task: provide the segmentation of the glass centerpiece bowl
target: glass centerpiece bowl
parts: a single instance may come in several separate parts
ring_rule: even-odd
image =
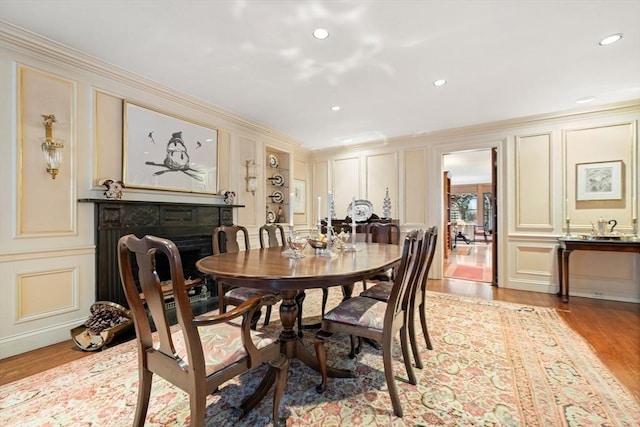
[[[301,251],[305,249],[308,241],[308,236],[303,236],[299,234],[294,234],[287,238],[289,245],[293,252],[289,258],[294,259],[300,259],[305,257],[301,253]]]

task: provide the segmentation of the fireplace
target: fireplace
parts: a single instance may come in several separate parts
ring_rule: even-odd
[[[149,234],[173,240],[180,252],[185,278],[204,277],[195,269],[195,264],[198,259],[212,254],[212,232],[218,225],[233,225],[233,208],[241,205],[223,205],[130,201],[98,199],[81,199],[80,202],[94,203],[95,240],[96,248],[96,301],[109,301],[128,306],[120,282],[117,255],[117,243],[122,235],[133,234],[139,237]],[[168,275],[168,271],[163,271],[163,267],[159,264],[158,269],[161,279],[165,279],[164,275]],[[216,287],[208,286],[210,290]]]

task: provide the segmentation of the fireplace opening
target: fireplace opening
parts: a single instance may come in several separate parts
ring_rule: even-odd
[[[215,286],[215,282],[206,275],[198,271],[196,267],[196,262],[202,258],[212,254],[211,241],[211,236],[182,236],[171,239],[179,250],[185,281],[189,288],[188,292],[191,303],[201,305],[208,310],[213,309],[213,305],[217,306],[217,286]],[[163,282],[169,283],[171,279],[169,263],[167,256],[163,253],[157,252],[155,256],[155,268],[159,278]],[[168,292],[165,297],[165,304],[167,309],[175,309],[175,302],[172,294]],[[137,267],[134,256],[132,254],[132,267],[139,291],[141,291],[140,285],[137,276]],[[195,286],[190,284],[195,282]]]

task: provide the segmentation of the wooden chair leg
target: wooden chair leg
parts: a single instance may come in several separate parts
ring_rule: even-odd
[[[391,349],[392,343],[392,337],[385,337],[382,350],[383,350],[383,359],[384,369],[387,386],[393,406],[394,414],[399,417],[403,417],[403,412],[399,397],[398,392],[393,373],[392,358],[392,353]]]
[[[318,393],[322,393],[326,390],[327,380],[327,375],[326,352],[324,346],[324,344],[328,338],[330,338],[333,334],[321,330],[315,335],[314,345],[317,359],[321,376],[321,383],[315,387]]]
[[[350,348],[350,352],[348,355],[349,358],[353,359],[361,352],[362,344],[362,339],[361,337],[357,337],[353,335],[350,335],[350,341],[351,345]]]
[[[263,326],[267,326],[269,323],[272,310],[272,308],[271,306],[267,306],[266,308],[265,315],[265,319],[263,325]]]
[[[413,385],[417,385],[417,378],[411,362],[411,354],[409,350],[409,346],[407,328],[408,330],[406,323],[400,330],[401,347],[405,366],[409,382]],[[416,358],[416,364],[419,359],[419,355],[417,360]]]
[[[418,369],[423,369],[423,365],[421,359],[418,347],[415,326],[415,307],[409,307],[408,318],[408,325],[409,338],[413,354],[415,365]]]
[[[195,427],[205,427],[206,401],[206,394],[203,393],[201,394],[196,393],[196,395],[192,395],[190,399],[190,415],[191,419],[190,426]]]
[[[134,426],[139,427],[144,427],[147,411],[149,404],[153,373],[139,366],[139,375],[138,394],[137,403],[134,422]]]
[[[426,345],[429,350],[433,350],[432,342],[431,342],[427,326],[425,308],[425,304],[421,303],[419,307],[420,318],[421,322],[422,330],[426,343]]]
[[[226,311],[226,307],[224,301],[224,293],[225,295],[224,285],[222,282],[218,281],[217,285],[218,291],[218,297],[219,301],[218,306],[219,313],[225,313]]]
[[[322,300],[321,313],[323,319],[325,315],[326,306],[328,298],[328,290],[327,288],[323,288],[322,290],[323,294],[322,296]]]

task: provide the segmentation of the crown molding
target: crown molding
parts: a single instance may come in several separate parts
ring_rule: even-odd
[[[285,141],[297,147],[303,148],[301,141],[261,124],[245,119],[232,112],[176,90],[87,54],[40,35],[4,21],[0,20],[0,45],[26,55],[32,56],[63,68],[82,73],[89,76],[97,76],[144,92],[163,99],[168,99],[186,107],[215,117],[260,134],[265,134]]]
[[[614,115],[640,112],[640,99],[624,102],[563,111],[523,117],[453,128],[439,130],[412,135],[407,135],[352,145],[313,150],[314,155],[329,155],[342,154],[348,151],[357,151],[377,149],[389,149],[389,147],[397,147],[401,145],[405,148],[410,148],[434,141],[441,142],[457,138],[490,134],[512,130],[527,126],[535,126],[542,123],[551,123],[570,120],[584,120],[596,115],[601,116],[607,114]]]

